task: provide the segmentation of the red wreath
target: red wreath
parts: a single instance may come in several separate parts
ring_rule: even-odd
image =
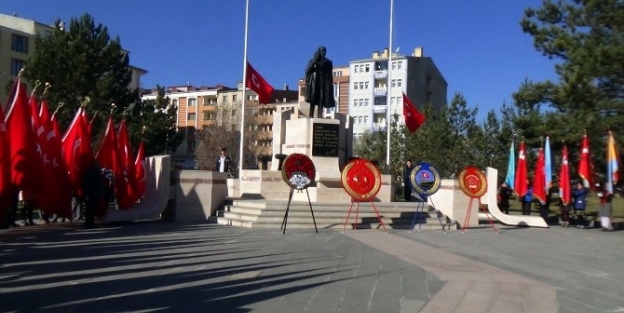
[[[282,168],[282,174],[283,178],[287,184],[291,185],[290,180],[294,173],[300,172],[301,173],[305,173],[310,181],[315,181],[316,170],[313,162],[307,155],[298,153],[294,153],[289,155],[284,161]]]

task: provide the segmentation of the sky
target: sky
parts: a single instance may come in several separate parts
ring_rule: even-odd
[[[124,48],[130,51],[130,64],[149,71],[142,79],[142,87],[187,85],[200,86],[224,85],[233,87],[242,80],[245,36],[245,0],[54,0],[2,0],[0,11],[51,25],[58,17],[66,23],[87,13],[93,16],[96,23],[106,26],[111,37],[119,37]],[[490,0],[471,1],[461,0],[394,0],[393,39],[392,50],[409,56],[416,47],[423,47],[425,56],[431,57],[448,83],[448,101],[457,92],[462,93],[470,106],[478,106],[480,120],[490,110],[498,111],[503,102],[513,103],[512,95],[525,79],[535,81],[556,80],[553,61],[545,57],[533,47],[533,37],[523,33],[519,23],[526,8],[541,6],[542,0],[516,0],[512,1]],[[349,61],[370,58],[373,52],[389,48],[390,28],[390,0],[249,0],[247,59],[261,75],[278,90],[286,84],[295,89],[299,79],[303,78],[307,62],[319,46],[327,46],[327,57],[333,61],[334,67],[348,65]]]

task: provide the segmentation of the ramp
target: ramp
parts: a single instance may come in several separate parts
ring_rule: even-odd
[[[481,202],[487,204],[489,212],[491,213],[493,217],[503,224],[513,226],[520,226],[541,227],[548,228],[548,225],[544,219],[538,216],[512,215],[505,214],[497,207],[497,192],[498,186],[497,182],[498,176],[498,170],[487,166],[486,174],[488,185],[486,194],[481,198]]]
[[[146,158],[145,163],[145,178],[146,184],[145,195],[140,204],[132,209],[120,210],[109,209],[102,220],[104,223],[128,221],[149,220],[157,219],[164,210],[168,202],[170,193],[170,188],[169,184],[170,178],[170,156],[165,155]]]

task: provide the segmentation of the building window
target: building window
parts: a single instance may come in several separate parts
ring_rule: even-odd
[[[192,121],[196,120],[196,114],[194,113],[188,113],[187,115],[187,119],[188,121]]]
[[[370,64],[366,64],[365,67],[365,72],[369,72],[370,70]]]
[[[341,77],[342,75],[342,71],[333,71],[333,76],[336,77]]]
[[[339,95],[339,84],[335,83],[333,85],[333,96],[336,97],[334,98],[339,97],[340,93]]]
[[[222,101],[223,103],[227,103],[228,99],[227,100],[227,95],[223,95]]]
[[[402,85],[402,79],[397,79],[397,87],[401,87]]]
[[[177,107],[178,105],[178,100],[177,99],[173,99],[172,102],[172,106]]]
[[[15,59],[11,59],[11,75],[16,76],[18,75],[21,70],[26,64],[26,62],[22,60]]]
[[[364,82],[359,82],[359,88],[360,90],[364,90]]]
[[[367,80],[364,84],[364,89],[368,90],[369,86],[369,82]]]
[[[363,118],[365,119],[363,121],[365,125],[366,124],[368,123],[368,116],[365,115]]]
[[[28,52],[28,38],[20,35],[13,34],[12,37],[12,50],[16,52],[19,52],[27,54]]]
[[[402,63],[404,62],[400,61],[397,63],[397,68],[400,69],[402,69]]]
[[[196,106],[197,100],[196,98],[189,98],[188,101],[188,106]]]
[[[232,101],[235,102],[237,101],[237,95],[232,95]]]
[[[354,90],[358,90],[358,83],[356,82],[354,82]]]
[[[369,106],[369,99],[367,98],[365,99],[364,100],[364,106],[367,107]]]

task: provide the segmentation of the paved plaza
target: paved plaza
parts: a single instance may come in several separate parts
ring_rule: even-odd
[[[496,235],[488,225],[463,232],[389,230],[387,234],[379,230],[338,231],[330,230],[288,230],[285,236],[277,229],[251,229],[203,224],[184,224],[156,222],[104,226],[88,230],[66,223],[0,230],[0,312],[296,312],[381,312],[388,313],[429,312],[624,312],[624,231],[604,232],[571,228],[532,229],[500,226],[500,234]]]

